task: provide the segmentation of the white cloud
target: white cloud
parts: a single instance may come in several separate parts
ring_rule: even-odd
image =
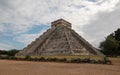
[[[22,34],[16,37],[15,37],[14,41],[15,40],[22,43],[26,46],[32,42],[30,41],[33,41],[37,38],[44,32],[47,30],[43,29],[37,34]]]
[[[34,25],[39,23],[40,24],[45,24],[50,23],[50,22],[59,18],[64,18],[70,21],[75,26],[72,26],[76,29],[81,26],[89,23],[91,19],[92,19],[96,18],[96,14],[100,12],[109,12],[113,10],[115,6],[118,2],[120,0],[107,0],[105,1],[101,0],[97,2],[90,2],[86,0],[65,0],[67,1],[61,0],[35,0],[37,1],[31,0],[6,0],[8,1],[0,0],[3,1],[1,6],[0,13],[1,13],[0,16],[3,18],[0,18],[0,23],[10,23],[12,28],[7,28],[4,30],[10,30],[14,32],[12,33],[20,33],[24,32],[28,30]],[[103,2],[100,4],[98,3]],[[2,4],[3,2],[5,5]]]
[[[5,50],[14,49],[14,47],[12,45],[8,44],[0,43],[0,50]]]
[[[15,38],[15,40],[24,44],[26,45],[24,46],[26,46],[32,42],[30,41],[36,40],[34,39],[40,35],[36,34],[21,34],[21,35]]]
[[[17,34],[21,35],[14,38],[17,38],[16,41],[22,42],[27,44],[29,42],[39,34],[25,34],[25,32],[30,30],[33,26],[37,25],[50,24],[50,22],[51,22],[60,18],[63,18],[67,20],[73,24],[73,29],[75,29],[78,33],[82,33],[83,36],[84,34],[85,36],[86,32],[82,31],[84,27],[85,26],[89,26],[94,20],[99,19],[99,14],[104,14],[104,13],[108,14],[111,12],[115,11],[116,7],[116,6],[119,2],[119,0],[83,0],[0,0],[0,33],[6,32],[10,32],[13,34]],[[28,40],[26,37],[30,37],[32,38]],[[91,38],[87,38],[88,40],[92,40]],[[101,35],[105,35],[101,32],[100,31]],[[99,27],[100,26],[96,27],[99,28]],[[101,24],[100,21],[99,23]],[[93,41],[95,42],[94,39]]]
[[[4,32],[5,30],[5,29],[1,24],[0,26],[0,33]]]
[[[115,10],[109,13],[103,13],[99,14],[96,20],[92,20],[91,23],[88,24],[82,28],[83,32],[85,33],[84,36],[87,40],[88,38],[88,41],[92,43],[94,46],[98,47],[100,42],[104,40],[106,36],[115,31],[116,30],[118,29],[116,28],[120,28],[120,20],[119,22],[120,18],[120,2],[115,9]]]

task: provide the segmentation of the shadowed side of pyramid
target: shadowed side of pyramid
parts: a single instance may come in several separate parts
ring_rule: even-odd
[[[25,48],[18,53],[17,56],[24,56],[29,55],[33,56],[44,55],[103,55],[102,53],[97,50],[84,39],[79,35],[72,29],[71,28],[71,23],[68,22],[62,19],[60,19],[51,23],[51,28],[49,29],[45,32],[39,37]]]

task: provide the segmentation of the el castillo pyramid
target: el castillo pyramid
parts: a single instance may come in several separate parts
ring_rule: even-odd
[[[51,28],[49,29],[40,36],[34,41],[18,53],[17,56],[24,56],[28,55],[33,56],[48,55],[104,55],[97,50],[84,39],[79,35],[72,29],[71,23],[68,22],[62,19],[58,19],[60,20],[57,20],[51,23]]]

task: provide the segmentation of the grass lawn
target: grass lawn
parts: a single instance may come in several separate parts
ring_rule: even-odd
[[[60,59],[65,58],[68,60],[79,58],[82,59],[88,58],[96,60],[102,60],[104,58],[102,56],[92,55],[49,55],[45,56],[31,56],[31,58],[42,58],[40,57],[49,58],[56,58]],[[25,56],[20,56],[20,58],[25,58]]]

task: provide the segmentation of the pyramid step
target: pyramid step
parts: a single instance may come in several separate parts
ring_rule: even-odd
[[[39,39],[36,43],[36,45],[35,45],[28,49],[31,49],[27,52],[30,53],[34,51],[34,50],[38,50],[38,46],[39,48],[49,36],[55,29],[53,30],[48,30],[49,32],[47,34],[47,32],[43,34],[41,38],[39,38]]]

